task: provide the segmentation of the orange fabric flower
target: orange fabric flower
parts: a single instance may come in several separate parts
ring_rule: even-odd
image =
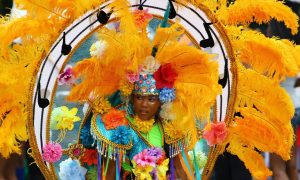
[[[128,125],[128,122],[125,117],[126,114],[125,111],[122,111],[112,108],[110,111],[103,116],[103,122],[106,129],[108,130],[117,128],[118,126],[127,125]]]
[[[85,152],[84,156],[82,158],[82,162],[87,163],[89,166],[93,165],[97,165],[98,161],[98,154],[97,150],[93,149],[87,149]]]
[[[214,123],[210,124],[210,127],[206,127],[204,132],[203,134],[203,138],[208,142],[206,143],[210,146],[214,146],[212,145],[223,143],[226,138],[228,134],[228,131],[225,122],[217,122],[219,123]]]
[[[148,9],[144,10],[141,10],[137,9],[133,12],[135,19],[135,21],[136,25],[140,28],[144,28],[146,27],[148,23],[153,17],[151,13],[148,13]]]

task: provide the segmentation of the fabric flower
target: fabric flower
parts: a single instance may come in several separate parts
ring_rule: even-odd
[[[166,103],[171,102],[175,99],[175,89],[173,88],[169,89],[171,88],[165,88],[161,89],[159,96],[159,98],[162,103]]]
[[[74,122],[77,122],[81,120],[80,117],[76,116],[78,109],[76,108],[72,108],[70,111],[67,106],[63,106],[56,108],[52,111],[51,118],[51,128],[57,130],[65,130],[63,129],[73,130],[74,126]]]
[[[160,63],[152,56],[147,56],[145,62],[143,63],[141,73],[144,74],[152,74],[158,70],[160,66]]]
[[[93,102],[89,101],[92,107],[94,112],[101,114],[107,113],[111,108],[111,104],[110,103],[106,98],[102,97],[97,97],[99,98],[96,98]]]
[[[173,120],[175,119],[175,115],[172,108],[173,104],[171,103],[164,103],[161,107],[160,113],[160,117],[166,120]]]
[[[172,88],[174,87],[174,83],[178,75],[177,73],[170,63],[169,63],[162,65],[153,75],[153,76],[156,81],[156,87],[157,89],[168,88]]]
[[[90,133],[90,121],[88,121],[81,130],[80,133],[80,138],[81,142],[85,147],[89,147],[93,144],[94,140],[91,134]]]
[[[126,75],[129,82],[132,83],[133,83],[139,80],[139,73],[130,72],[129,71]]]
[[[90,54],[91,56],[96,57],[98,58],[102,56],[104,51],[105,51],[106,47],[106,42],[104,41],[98,41],[94,43],[93,43],[91,47],[90,48]]]
[[[148,180],[152,180],[151,174],[149,174],[153,171],[153,167],[148,165],[146,166],[137,166],[133,169],[132,170],[132,171],[135,175],[137,178],[137,179]]]
[[[66,84],[69,85],[73,85],[75,82],[75,74],[72,68],[73,67],[69,65],[67,66],[66,67],[63,73],[59,74],[58,81],[58,85],[62,85]]]
[[[137,9],[133,11],[133,13],[135,20],[135,24],[140,28],[145,28],[150,20],[153,18],[152,14],[148,13],[148,9],[142,10]]]
[[[196,151],[195,156],[196,154],[196,162],[197,162],[200,169],[203,169],[205,166],[207,162],[207,157],[204,152],[200,151]],[[189,157],[193,164],[194,164],[194,156],[192,151],[189,151],[188,153]]]
[[[127,96],[131,95],[132,91],[134,87],[134,85],[128,81],[123,81],[125,80],[121,81],[120,82],[119,89],[123,95]]]
[[[50,142],[48,143],[43,147],[43,151],[42,156],[43,160],[49,162],[49,163],[53,163],[59,161],[62,155],[62,148],[60,144],[54,142]]]
[[[79,159],[84,155],[85,149],[83,145],[81,144],[74,144],[70,145],[67,152],[68,156],[72,159]]]
[[[104,125],[107,130],[114,129],[118,127],[118,126],[127,125],[128,125],[128,122],[125,117],[126,114],[125,111],[122,111],[112,108],[109,112],[104,115],[102,120],[103,120]]]
[[[111,138],[111,141],[117,144],[121,144],[126,145],[130,143],[130,133],[129,129],[125,126],[120,126],[115,129],[117,130],[113,130],[113,134]]]
[[[81,160],[82,162],[86,163],[90,166],[93,165],[97,165],[98,161],[98,154],[97,150],[93,149],[87,149],[84,154]]]
[[[165,159],[161,164],[162,165],[157,166],[158,178],[160,180],[166,180],[166,172],[168,171],[169,159]]]
[[[134,162],[139,166],[146,167],[146,166],[150,166],[155,167],[156,165],[156,159],[155,157],[148,154],[147,149],[144,150],[138,154],[133,157]]]
[[[60,163],[59,166],[60,170],[59,171],[59,178],[62,180],[83,180],[85,179],[85,175],[87,171],[85,168],[81,167],[78,160],[73,160],[70,158],[68,158],[68,159]]]
[[[137,116],[135,116],[134,119],[134,124],[139,131],[144,133],[148,133],[152,128],[154,123],[155,123],[155,120],[154,119],[146,120],[142,120]]]
[[[152,148],[143,150],[150,156],[156,157],[155,158],[155,160],[156,162],[160,160],[161,159],[165,159],[165,154],[162,148],[158,148],[154,147]],[[156,163],[159,164],[161,163]]]
[[[178,139],[182,138],[183,134],[182,129],[181,131],[177,125],[176,127],[176,124],[172,121],[165,123],[164,128],[165,133],[171,138],[174,139]]]
[[[214,146],[212,145],[218,144],[223,142],[227,136],[228,132],[225,122],[216,122],[218,123],[213,123],[206,127],[203,133],[203,138],[208,142],[206,143],[210,146]]]

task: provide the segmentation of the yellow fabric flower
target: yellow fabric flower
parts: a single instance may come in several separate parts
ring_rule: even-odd
[[[168,171],[169,159],[165,159],[161,164],[162,165],[157,166],[158,179],[160,180],[164,180],[168,179],[166,177],[166,172]]]
[[[132,171],[135,175],[138,178],[136,179],[145,180],[152,180],[152,178],[150,174],[151,171],[152,173],[153,167],[148,165],[149,166],[141,167],[143,166],[138,166],[134,165],[134,169],[132,169]]]
[[[61,107],[56,108],[52,111],[51,124],[51,128],[58,130],[65,130],[63,129],[73,130],[74,126],[74,122],[80,121],[80,117],[76,116],[78,109],[76,108],[72,108],[70,111],[68,107],[64,106]]]
[[[171,138],[174,139],[178,139],[182,138],[183,134],[183,133],[174,122],[175,121],[171,121],[164,124],[164,130],[167,135]]]
[[[129,96],[131,94],[134,87],[133,84],[128,81],[122,80],[124,81],[120,81],[120,88],[119,88],[122,94],[126,96]]]
[[[105,114],[106,113],[111,109],[111,105],[109,101],[105,98],[104,97],[100,97],[95,100],[96,101],[90,102],[91,107],[92,106],[94,112],[101,114]]]
[[[154,123],[155,123],[155,120],[154,119],[146,120],[142,120],[139,118],[137,117],[139,116],[135,116],[134,119],[134,124],[139,131],[144,133],[148,133],[151,129],[152,128]]]

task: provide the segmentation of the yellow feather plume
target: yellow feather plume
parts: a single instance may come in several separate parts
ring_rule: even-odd
[[[293,44],[287,40],[280,40],[276,38],[267,38],[262,34],[258,32],[250,30],[243,29],[242,27],[236,27],[230,26],[226,28],[229,36],[232,42],[233,47],[236,51],[237,57],[240,61],[254,69],[254,70],[271,78],[277,80],[283,80],[287,76],[294,76],[298,74],[299,68],[298,56],[295,55],[296,50]]]
[[[176,93],[176,98],[173,104],[174,114],[175,112],[178,126],[184,128],[183,131],[189,130],[191,148],[197,140],[196,129],[196,125],[194,121],[195,117],[200,120],[209,120],[210,108],[214,105],[216,96],[221,92],[221,87],[218,83],[218,64],[210,60],[213,57],[196,48],[179,43],[174,41],[175,42],[169,42],[159,49],[158,50],[156,58],[161,64],[165,64],[170,63],[175,70],[177,71],[178,75],[175,85]]]
[[[244,68],[241,64],[238,64],[238,76],[237,95],[235,111],[241,113],[241,117],[236,117],[235,119],[229,128],[229,135],[226,142],[230,144],[227,151],[238,156],[245,164],[255,178],[260,179],[266,179],[266,177],[271,175],[271,173],[266,167],[261,156],[254,149],[276,153],[286,160],[290,159],[290,149],[293,144],[293,129],[290,121],[294,113],[294,108],[291,100],[286,91],[279,86],[278,82],[272,80],[265,76],[260,74],[253,70]]]
[[[104,96],[109,95],[113,93],[118,90],[120,80],[123,78],[122,75],[124,76],[125,72],[124,72],[126,65],[117,59],[115,61],[111,61],[112,64],[104,65],[99,60],[92,57],[93,58],[83,60],[77,64],[74,68],[75,73],[77,77],[82,79],[82,82],[74,87],[72,89],[69,96],[68,95],[68,100],[73,101],[77,101],[82,102],[86,101],[90,98],[94,99],[99,95]],[[113,63],[114,68],[111,67]],[[118,69],[118,71],[115,70]]]
[[[11,47],[8,51],[9,61],[2,56],[0,56],[0,68],[2,69],[0,73],[0,139],[6,139],[6,141],[0,141],[0,154],[6,158],[12,153],[21,153],[20,146],[20,142],[28,140],[26,127],[28,103],[30,91],[29,86],[34,71],[37,67],[37,63],[40,59],[43,53],[43,43],[38,49],[36,44],[27,44],[25,40],[21,46],[17,44]]]
[[[241,24],[244,25],[248,25],[254,21],[260,24],[269,22],[273,18],[279,21],[284,22],[287,27],[291,29],[292,34],[296,34],[298,31],[298,16],[288,7],[283,4],[283,2],[275,0],[237,0],[227,8],[221,8],[217,13],[218,18],[226,25],[237,25]]]
[[[232,140],[230,144],[227,148],[227,152],[228,151],[232,154],[236,155],[244,162],[247,169],[249,169],[249,170],[254,178],[261,180],[266,180],[268,176],[270,176],[273,174],[272,173],[266,166],[263,158],[259,153],[252,149],[244,146],[241,146],[241,144],[243,144],[239,138],[238,137],[236,138],[232,137]]]

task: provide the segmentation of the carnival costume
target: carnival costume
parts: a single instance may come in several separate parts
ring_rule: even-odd
[[[46,177],[50,179],[96,179],[108,178],[108,171],[113,167],[116,178],[157,179],[176,178],[174,162],[178,157],[187,177],[199,179],[201,174],[204,179],[209,177],[217,156],[226,150],[240,158],[256,179],[264,179],[271,174],[257,150],[276,153],[286,160],[290,157],[290,149],[293,143],[293,131],[290,121],[294,113],[292,102],[280,84],[287,76],[295,76],[300,70],[299,47],[290,41],[266,37],[260,33],[246,28],[251,22],[266,23],[272,18],[283,21],[293,34],[298,30],[297,16],[281,2],[274,0],[237,0],[231,4],[216,0],[184,0],[168,1],[163,17],[157,18],[158,26],[152,35],[149,31],[150,23],[153,16],[147,9],[147,0],[131,7],[129,1],[125,0],[100,1],[96,0],[85,1],[81,0],[63,1],[16,0],[17,7],[28,10],[26,17],[12,19],[2,16],[0,26],[0,68],[1,105],[0,138],[8,141],[0,141],[0,152],[5,158],[14,152],[20,153],[19,142],[29,138],[32,148],[29,154],[33,156]],[[66,35],[89,17],[89,12],[64,31],[64,29],[86,11],[105,3],[102,7],[91,13],[102,26],[96,31],[97,41],[90,44],[88,57],[80,58],[73,67],[66,65],[68,59],[61,63],[59,59],[73,53],[74,47],[66,43]],[[181,40],[188,34],[179,21],[169,21],[179,8],[186,8],[194,12],[191,6],[205,9],[205,13],[212,17],[212,23],[203,23],[209,37],[199,43],[202,48],[197,48]],[[134,111],[132,99],[136,95],[158,97],[161,105],[155,116],[147,121],[139,118]],[[213,49],[214,43],[211,33],[212,26],[216,26],[225,42],[229,53],[225,58],[231,61],[230,67],[226,61],[224,67],[233,74],[224,73],[224,78],[220,77],[219,71],[218,54],[209,53],[209,47]],[[65,93],[67,101],[58,106],[46,98],[48,85],[63,90],[60,95]],[[228,107],[225,116],[216,117],[216,113],[223,110],[216,107],[225,86],[233,90],[228,96]],[[63,67],[55,78],[55,83],[49,83],[54,70],[49,68],[47,62]],[[200,141],[210,146],[209,154],[194,149]],[[41,89],[45,83],[41,72],[46,70],[50,77],[43,93]],[[88,106],[88,110],[80,114],[78,110],[78,104]],[[57,45],[62,47],[57,57],[48,55],[54,52]],[[235,81],[230,87],[225,81],[231,78]],[[113,15],[114,27],[108,22]],[[37,116],[41,117],[37,124],[33,119]],[[62,37],[51,46],[60,33]],[[16,38],[21,38],[21,44],[16,43]],[[42,138],[48,141],[36,143]],[[272,6],[274,11],[267,10]],[[42,122],[46,116],[47,122]],[[73,34],[75,42],[77,36]],[[92,27],[88,26],[81,31]]]

